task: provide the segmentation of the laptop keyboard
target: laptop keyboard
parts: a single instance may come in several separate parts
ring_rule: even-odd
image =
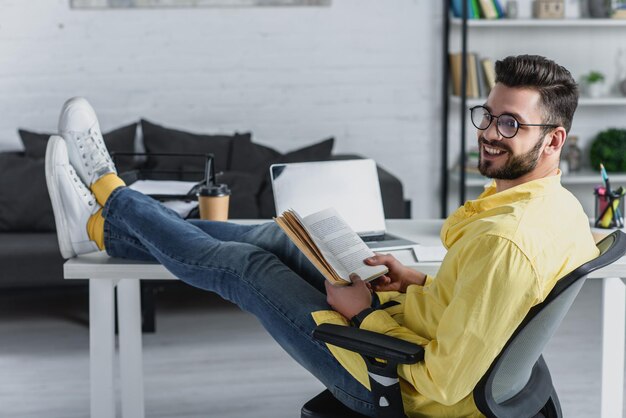
[[[387,234],[384,234],[380,235],[370,236],[360,237],[362,238],[364,242],[371,242],[386,241],[393,240],[397,239],[397,237],[393,235]]]

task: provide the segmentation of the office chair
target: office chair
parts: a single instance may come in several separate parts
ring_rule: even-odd
[[[474,401],[480,412],[488,417],[541,418],[562,418],[561,407],[546,364],[541,354],[545,346],[556,330],[573,302],[589,273],[612,263],[626,254],[626,233],[615,231],[597,244],[600,253],[598,257],[582,265],[560,279],[544,301],[531,309],[473,391]],[[374,332],[332,324],[321,324],[313,333],[314,337],[327,343],[354,351],[362,355],[367,365],[374,399],[378,399],[377,416],[387,418],[405,417],[397,374],[397,364],[412,364],[423,360],[424,351],[421,346]],[[350,410],[338,401],[326,390],[306,403],[301,410],[301,418],[361,418],[365,416]]]

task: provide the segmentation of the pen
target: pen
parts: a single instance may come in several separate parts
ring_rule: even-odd
[[[615,197],[617,200],[617,212],[616,210],[617,218],[617,227],[619,228],[623,228],[624,226],[624,218],[622,217],[622,213],[620,209],[620,204],[622,200],[622,197],[626,192],[622,186],[618,186],[620,187],[615,191]]]
[[[605,168],[603,164],[601,162],[600,166],[601,174],[603,181],[605,185],[606,190],[609,195],[611,194],[610,182],[609,181],[608,175]]]

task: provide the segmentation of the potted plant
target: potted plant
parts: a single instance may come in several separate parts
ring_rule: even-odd
[[[604,92],[604,86],[605,76],[601,72],[593,70],[582,76],[582,81],[586,89],[587,94],[593,98],[601,97]]]
[[[626,129],[620,129],[613,128],[599,132],[593,141],[590,150],[590,161],[592,169],[599,170],[601,162],[605,167],[608,172],[626,172]]]

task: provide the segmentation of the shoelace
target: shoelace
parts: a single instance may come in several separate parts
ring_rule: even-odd
[[[88,171],[87,175],[91,177],[93,173],[97,173],[103,171],[112,171],[114,166],[112,161],[106,148],[102,137],[98,130],[92,127],[88,131],[86,135],[77,137],[76,141],[78,145],[80,154]],[[97,157],[96,159],[97,154],[101,154]]]
[[[77,185],[80,192],[82,193],[83,197],[88,197],[86,196],[90,195],[88,202],[87,202],[89,206],[93,206],[95,203],[95,199],[93,195],[78,177],[76,173],[72,167],[70,165],[69,172],[70,174],[72,179]]]

